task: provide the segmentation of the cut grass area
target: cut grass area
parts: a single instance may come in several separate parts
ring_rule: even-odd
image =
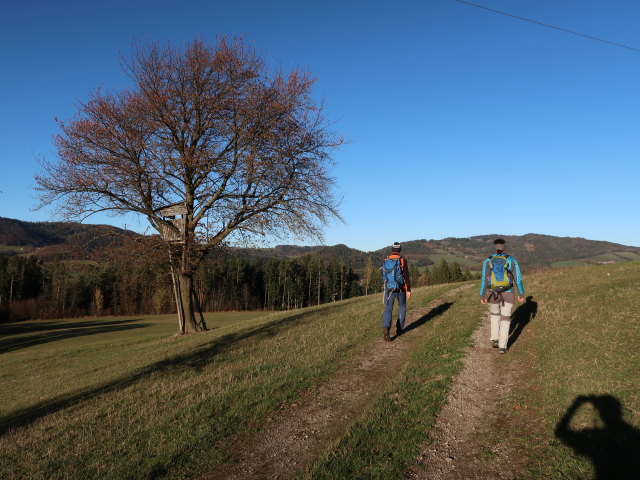
[[[583,263],[588,264],[595,264],[607,262],[616,262],[635,261],[640,260],[640,256],[632,252],[627,252],[624,251],[620,252],[610,252],[606,253],[581,259]]]
[[[0,374],[3,384],[2,401],[0,405],[0,418],[4,418],[21,409],[27,409],[47,399],[53,399],[72,391],[85,391],[118,379],[127,374],[133,374],[141,368],[166,359],[173,354],[181,351],[180,342],[167,342],[168,338],[178,330],[176,315],[63,319],[46,321],[32,321],[0,324],[0,354],[2,358]],[[223,332],[230,328],[241,327],[260,317],[265,317],[265,312],[225,312],[208,314],[206,320],[209,328]]]
[[[452,381],[462,368],[463,349],[470,345],[470,335],[478,325],[481,316],[476,290],[472,288],[463,292],[461,297],[450,301],[432,312],[429,321],[421,327],[425,329],[423,342],[411,356],[404,370],[398,372],[394,385],[374,401],[339,441],[316,462],[309,471],[300,476],[306,479],[393,479],[406,478],[416,464],[420,446],[427,440],[427,434],[443,404]]]
[[[381,303],[379,294],[308,309],[250,318],[207,319],[213,330],[167,342],[167,337],[176,330],[175,318],[169,316],[87,320],[66,321],[3,325],[4,349],[0,373],[4,388],[0,397],[3,409],[0,421],[0,470],[5,478],[55,479],[60,478],[193,478],[228,459],[229,438],[239,438],[262,425],[271,412],[296,399],[305,390],[332,375],[380,336]],[[427,303],[452,287],[439,285],[418,290],[412,301]]]
[[[635,261],[640,260],[640,255],[637,254],[633,252],[628,252],[624,251],[622,252],[616,252],[616,255],[623,258],[627,260]]]
[[[583,267],[587,265],[583,262],[578,261],[574,260],[569,260],[567,261],[562,261],[554,262],[550,265],[555,268],[564,268],[579,267]]]
[[[528,377],[536,377],[536,385],[523,384],[514,391],[513,404],[528,405],[528,412],[516,428],[526,433],[520,437],[520,449],[530,457],[527,479],[618,479],[637,478],[640,470],[640,397],[638,391],[640,364],[640,325],[638,313],[640,309],[640,264],[636,262],[553,271],[527,278],[527,292],[537,303],[537,315],[526,328],[526,333],[521,340],[523,348],[513,349],[512,353],[529,368]]]

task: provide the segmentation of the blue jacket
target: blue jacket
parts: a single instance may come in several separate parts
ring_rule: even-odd
[[[524,296],[525,294],[521,273],[517,262],[515,258],[505,253],[501,255],[508,255],[507,263],[507,267],[513,275],[520,296]],[[493,254],[484,261],[482,269],[480,291],[480,296],[482,297],[487,287],[488,276],[490,276],[490,264],[489,266],[490,259],[498,255],[497,253]],[[513,288],[506,291],[509,292],[513,292]]]

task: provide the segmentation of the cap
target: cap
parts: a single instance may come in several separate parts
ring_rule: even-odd
[[[401,251],[401,247],[400,243],[396,242],[394,242],[394,244],[392,246],[392,252],[399,252]]]

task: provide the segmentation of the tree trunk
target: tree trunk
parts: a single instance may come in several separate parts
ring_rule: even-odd
[[[321,263],[318,268],[318,278],[317,297],[317,305],[320,305],[320,301],[321,285]]]
[[[179,279],[175,273],[173,266],[171,264],[171,274],[173,287],[174,297],[179,323],[179,333],[181,334],[185,333],[184,310],[182,304],[182,299],[179,286],[180,284]]]
[[[195,291],[196,290],[192,290],[192,296],[193,300],[198,312],[200,320],[198,324],[201,327],[202,331],[206,331],[207,329],[206,323],[203,315],[202,304]]]
[[[181,272],[179,275],[179,287],[186,333],[194,333],[203,331],[202,327],[197,322],[195,318],[194,312],[193,297],[192,293],[193,289],[193,279],[191,274]]]

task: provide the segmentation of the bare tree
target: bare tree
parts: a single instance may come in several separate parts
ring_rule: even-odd
[[[41,207],[54,203],[65,218],[82,219],[96,212],[109,211],[118,214],[133,212],[143,215],[164,240],[173,275],[181,333],[201,331],[193,310],[193,273],[207,250],[224,242],[230,235],[259,236],[291,233],[301,236],[321,236],[321,227],[339,216],[333,190],[334,180],[329,173],[332,150],[343,143],[343,139],[332,131],[323,116],[322,107],[312,99],[313,77],[297,70],[286,74],[270,74],[254,50],[239,40],[220,39],[215,47],[196,40],[183,48],[156,45],[135,46],[131,57],[122,64],[134,83],[133,89],[109,94],[98,89],[69,121],[57,121],[62,132],[54,137],[59,159],[41,162],[43,171],[36,178]]]

